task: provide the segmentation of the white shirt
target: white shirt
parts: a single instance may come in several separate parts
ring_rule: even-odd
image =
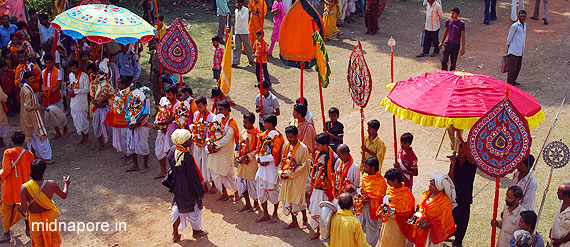
[[[536,199],[537,183],[536,179],[532,175],[531,177],[530,171],[524,178],[520,179],[519,176],[519,172],[515,172],[512,179],[511,186],[515,185],[521,188],[523,192],[523,197],[520,202],[521,206],[526,209],[534,211]]]
[[[352,162],[348,171],[347,176],[352,184],[356,187],[360,187],[361,183],[361,176],[359,166],[353,162]],[[340,158],[336,160],[335,167],[335,171],[337,171],[342,160]]]
[[[244,6],[242,6],[241,10],[235,9],[235,34],[249,34],[248,26],[249,18],[249,9]]]
[[[45,26],[38,23],[40,35],[41,44],[47,41],[50,37],[54,37],[55,35],[55,29],[50,24],[48,28],[45,27]]]
[[[83,72],[80,76],[78,82],[75,73],[70,73],[69,78],[70,83],[77,83],[78,87],[73,90],[75,97],[70,98],[70,108],[76,110],[84,110],[82,111],[88,110],[89,105],[88,100],[88,95],[90,91],[90,81],[87,73]]]
[[[515,22],[517,23],[512,24],[509,30],[509,31],[506,44],[509,46],[508,50],[508,54],[511,54],[517,56],[522,56],[525,47],[526,31],[526,24],[521,24],[520,21]]]
[[[520,217],[520,213],[527,210],[519,204],[520,205],[513,210],[514,211],[510,211],[508,206],[505,205],[504,208],[501,221],[502,225],[496,247],[510,247],[510,241],[513,236],[514,231],[517,229]]]
[[[47,86],[51,88],[51,87],[55,87],[57,85],[51,85],[51,80],[50,82],[51,74],[52,73],[47,73],[47,84],[48,84]],[[58,72],[57,79],[58,81],[62,81],[63,83],[63,74],[60,70],[56,68]]]
[[[551,233],[551,238],[562,238],[566,236],[570,231],[570,207],[567,208],[563,211],[561,211],[562,207],[563,201],[560,201],[559,207],[558,207],[556,216],[554,219],[554,221]],[[563,243],[560,247],[566,247],[570,246],[570,242],[565,242],[567,243]]]

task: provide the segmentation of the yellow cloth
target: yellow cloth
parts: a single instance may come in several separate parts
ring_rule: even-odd
[[[177,129],[171,134],[171,138],[174,144],[179,146],[183,144],[189,140],[192,136],[190,131],[186,129]]]
[[[379,168],[378,172],[382,173],[382,167],[386,152],[386,147],[382,139],[381,139],[378,134],[373,140],[370,140],[369,135],[365,135],[365,147],[372,151],[376,153],[376,158],[378,159],[379,163]],[[367,152],[365,152],[365,159],[371,157],[373,156]],[[361,172],[363,168],[361,164]]]
[[[10,228],[14,225],[21,219],[21,215],[19,213],[17,209],[18,206],[15,203],[1,202],[0,215],[0,219],[1,217],[4,233],[5,233],[9,232]]]
[[[20,128],[25,135],[28,143],[32,141],[32,133],[35,132],[37,136],[39,136],[41,140],[47,139],[47,132],[44,123],[40,114],[41,105],[37,103],[37,99],[34,95],[33,89],[27,84],[21,87],[20,96],[21,101],[20,108]]]
[[[309,151],[306,145],[299,141],[299,145],[293,158],[297,164],[297,166],[294,171],[282,171],[283,163],[282,161],[279,165],[278,174],[280,178],[282,173],[286,173],[289,179],[281,179],[281,186],[279,194],[279,201],[284,201],[300,205],[305,203],[305,193],[307,181],[307,174],[309,166],[308,162],[311,158]],[[282,156],[285,156],[294,148],[293,145],[283,145]]]
[[[223,58],[222,59],[222,68],[218,85],[219,87],[222,91],[223,95],[227,95],[230,93],[231,85],[231,73],[233,61],[233,54],[232,43],[231,38],[232,40],[232,35],[228,35],[228,40],[226,41]],[[230,34],[233,30],[233,26],[230,31]]]
[[[243,178],[249,181],[255,181],[255,177],[258,167],[257,163],[255,161],[255,154],[257,145],[257,141],[260,133],[262,133],[258,129],[254,127],[255,128],[250,130],[246,129],[241,130],[240,151],[240,155],[246,155],[249,157],[249,161],[247,164],[243,163],[238,165],[238,169],[237,172],[238,176]]]
[[[160,39],[162,39],[166,33],[168,28],[170,28],[165,24],[163,22],[163,24],[159,31],[156,24],[155,26],[154,24],[154,28],[157,29],[158,34],[160,35]]]
[[[399,247],[404,247],[407,241],[406,238],[400,229],[394,215],[391,215],[382,225],[381,233],[380,238],[380,246]]]
[[[29,221],[31,245],[31,247],[59,247],[61,244],[61,239],[59,231],[59,227],[55,224],[55,231],[50,231],[50,223],[57,223],[57,211],[52,209],[53,210],[48,210],[38,213],[29,213],[28,219]]]
[[[323,14],[323,18],[325,33],[325,37],[327,38],[337,34],[338,32],[337,24],[338,14],[338,4],[335,0],[335,2],[331,7],[328,3],[325,7]]]
[[[59,213],[59,211],[56,206],[54,201],[46,196],[42,191],[34,202],[38,204],[38,205],[45,209],[49,210],[53,210],[56,214],[56,219],[57,217],[57,213]],[[36,197],[36,195],[39,191],[40,187],[36,181],[32,179],[31,179],[23,185],[25,185],[25,186],[32,198]]]
[[[361,223],[353,214],[350,210],[342,209],[333,216],[331,221],[330,234],[330,242],[328,242],[328,246],[335,247],[371,247],[366,241],[366,237],[362,229]],[[381,245],[384,246],[388,246],[392,247],[392,245]]]
[[[227,176],[232,170],[231,174],[233,178],[233,173],[232,168],[234,163],[235,153],[235,144],[234,133],[237,131],[233,127],[227,126],[224,131],[222,138],[214,142],[214,144],[218,151],[213,153],[208,154],[207,167],[213,172],[221,176]]]

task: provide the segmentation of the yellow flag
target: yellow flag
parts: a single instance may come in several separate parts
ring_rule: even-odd
[[[231,30],[230,28],[230,32],[226,41],[224,53],[222,61],[222,65],[221,74],[219,85],[220,88],[224,94],[224,95],[228,95],[230,91],[231,85],[231,80],[232,58],[232,40],[231,42],[232,37],[231,32],[232,34],[233,26]]]

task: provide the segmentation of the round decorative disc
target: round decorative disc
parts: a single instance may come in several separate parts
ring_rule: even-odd
[[[543,152],[543,158],[546,164],[554,168],[560,168],[566,165],[570,158],[570,151],[568,147],[564,143],[560,141],[553,141],[548,144],[545,148]]]

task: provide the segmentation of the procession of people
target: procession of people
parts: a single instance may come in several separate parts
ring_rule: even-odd
[[[478,170],[459,129],[450,128],[450,135],[458,140],[452,146],[449,169],[432,175],[428,184],[413,183],[421,164],[412,147],[414,134],[406,132],[399,137],[400,146],[392,165],[385,159],[387,149],[378,132],[381,124],[376,118],[367,122],[367,135],[363,136],[362,146],[348,146],[344,141],[344,126],[339,120],[340,110],[331,106],[323,132],[317,130],[306,98],[300,97],[291,109],[283,109],[272,86],[267,62],[279,41],[281,25],[293,2],[276,0],[272,5],[263,0],[237,0],[233,12],[227,0],[216,0],[217,35],[212,38],[212,70],[214,79],[218,81],[225,77],[222,66],[227,39],[228,22],[235,27],[235,48],[230,54],[232,68],[239,68],[242,51],[255,69],[256,85],[260,90],[251,107],[255,112],[241,112],[238,118],[232,110],[236,103],[217,85],[212,86],[212,97],[194,95],[192,87],[181,82],[182,76],[162,67],[158,58],[158,43],[168,30],[163,16],[157,14],[151,1],[141,1],[145,20],[158,28],[157,36],[146,46],[138,42],[127,44],[113,42],[102,46],[83,38],[74,40],[63,34],[58,37],[46,14],[40,14],[34,9],[28,9],[29,19],[11,25],[11,17],[3,14],[0,35],[2,50],[0,64],[0,146],[9,146],[6,139],[10,137],[12,146],[4,150],[0,175],[2,182],[0,216],[4,230],[0,243],[12,241],[11,227],[23,218],[31,246],[61,246],[60,231],[44,228],[31,227],[34,222],[56,222],[59,211],[52,199],[54,194],[64,199],[69,195],[70,177],[63,176],[63,189],[55,181],[44,179],[44,172],[52,165],[58,165],[50,139],[77,139],[77,145],[85,149],[95,142],[97,153],[111,147],[118,152],[127,173],[148,172],[152,164],[159,163],[160,171],[156,176],[171,194],[172,242],[181,241],[185,228],[192,228],[192,238],[198,239],[207,235],[209,226],[202,225],[204,198],[208,194],[219,194],[215,201],[244,201],[238,213],[259,212],[261,217],[251,220],[253,225],[288,221],[285,229],[308,228],[312,234],[306,241],[320,239],[332,247],[369,246],[395,247],[412,246],[439,246],[449,239],[454,247],[461,247],[469,225],[475,175]],[[536,158],[531,154],[520,162],[505,196],[504,209],[499,219],[490,221],[489,225],[500,229],[497,246],[542,247],[549,238],[553,246],[570,247],[570,183],[560,184],[557,193],[560,204],[550,233],[536,233],[537,216],[535,212],[537,182],[531,173]],[[425,0],[426,18],[422,52],[417,57],[427,56],[432,46],[434,57],[443,49],[442,70],[455,70],[458,57],[465,54],[465,23],[459,18],[460,8],[443,8],[440,0]],[[354,1],[325,0],[323,18],[325,25],[323,38],[338,38],[343,34],[337,27],[364,15],[368,35],[379,33],[380,1]],[[518,9],[507,37],[508,83],[516,86],[526,39],[526,10]],[[146,47],[151,50],[150,84],[143,81],[140,53]],[[329,201],[338,211],[326,222],[320,205]],[[263,28],[267,13],[273,14],[273,35],[265,35]],[[19,130],[8,133],[8,117],[19,115]],[[450,9],[451,18],[446,20],[441,43],[438,36],[444,9]],[[412,188],[424,191],[420,197],[414,198]],[[544,24],[547,24],[548,1],[545,1]],[[537,0],[533,19],[537,19],[540,0]],[[286,129],[277,129],[280,121],[288,122]],[[156,140],[150,140],[150,131],[156,132]],[[292,219],[279,218],[279,211]],[[320,1],[309,1],[317,8]],[[492,9],[490,20],[497,19]],[[65,7],[58,7],[57,13],[62,13]],[[486,12],[484,24],[490,23]],[[70,136],[74,129],[78,137]]]

